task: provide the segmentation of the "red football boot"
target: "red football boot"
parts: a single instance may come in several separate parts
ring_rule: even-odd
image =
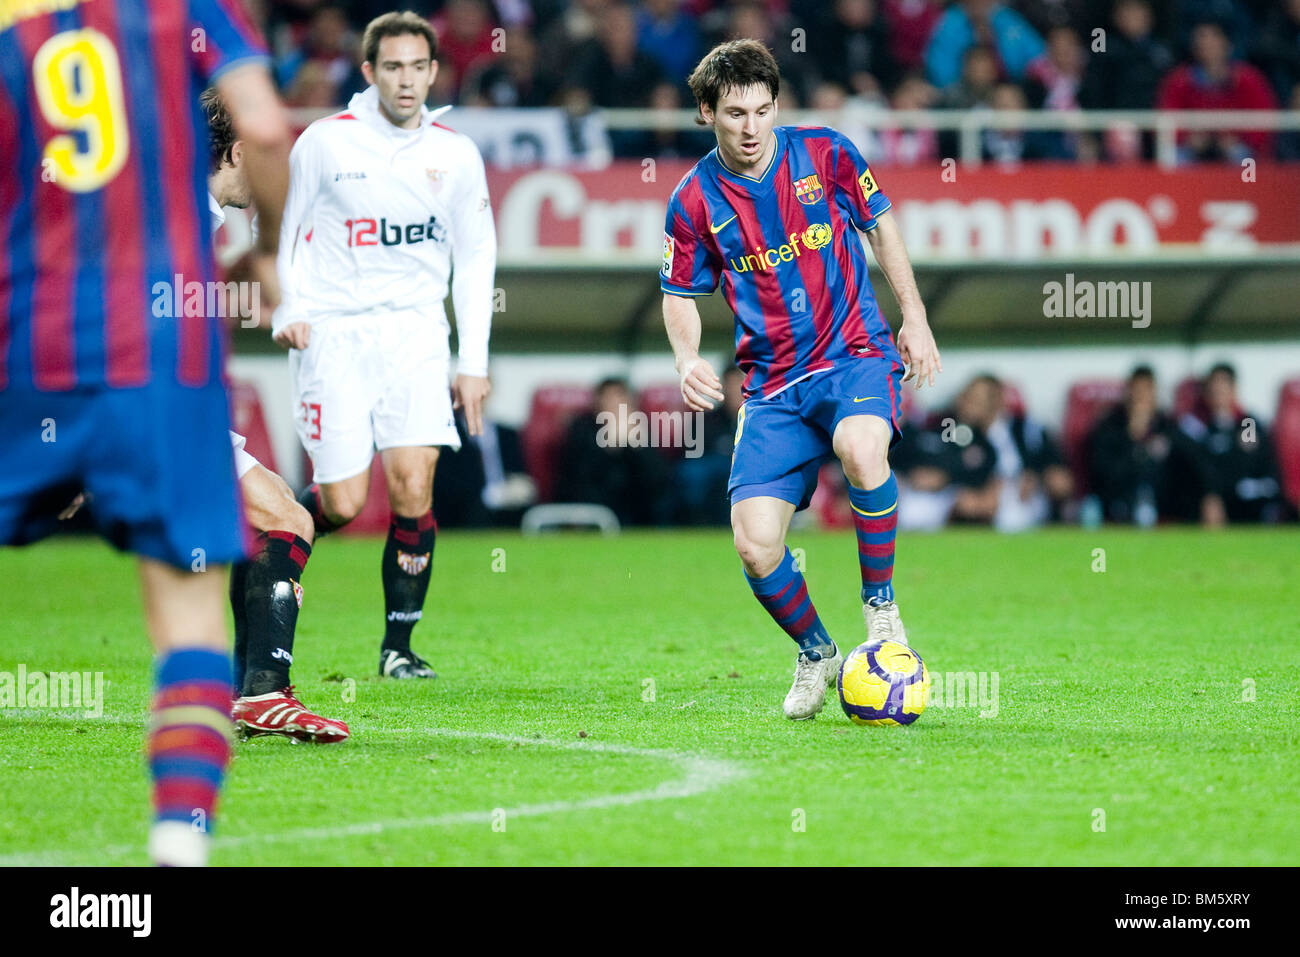
[[[341,742],[349,737],[349,730],[345,722],[324,718],[309,711],[295,698],[292,684],[282,690],[261,695],[238,698],[233,705],[232,716],[238,732],[246,738],[269,734],[276,734],[307,742],[322,743]]]

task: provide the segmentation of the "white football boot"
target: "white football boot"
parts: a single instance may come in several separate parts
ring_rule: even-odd
[[[896,603],[891,601],[876,605],[864,604],[863,609],[868,641],[881,640],[892,640],[907,646],[908,642]]]
[[[836,646],[833,656],[814,660],[801,653],[798,657],[792,686],[783,703],[784,715],[791,720],[804,720],[813,718],[823,708],[827,687],[835,683],[843,660],[842,656]]]

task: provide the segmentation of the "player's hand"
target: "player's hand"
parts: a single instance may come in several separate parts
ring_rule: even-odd
[[[483,410],[485,401],[491,390],[490,380],[486,377],[458,374],[452,386],[453,404],[455,410],[463,407],[468,431],[471,436],[477,436],[483,434]]]
[[[310,343],[311,328],[310,324],[305,322],[295,322],[285,327],[273,336],[274,341],[285,349],[306,349]]]
[[[897,344],[900,355],[908,369],[903,381],[915,380],[915,388],[919,390],[924,382],[933,388],[935,375],[942,372],[942,365],[938,349],[927,321],[923,318],[904,319],[897,337]]]
[[[681,390],[683,398],[688,408],[698,411],[711,411],[716,405],[708,399],[720,402],[725,400],[721,382],[710,364],[701,357],[697,356],[684,362],[681,369]]]
[[[85,492],[81,492],[74,498],[72,502],[61,511],[57,517],[61,521],[65,521],[70,519],[75,516],[88,499],[89,493]]]

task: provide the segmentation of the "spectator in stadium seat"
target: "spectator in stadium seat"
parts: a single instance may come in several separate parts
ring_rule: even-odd
[[[721,375],[724,402],[705,413],[686,413],[702,415],[703,446],[701,455],[695,458],[683,457],[677,464],[674,486],[676,498],[675,519],[687,525],[728,525],[730,511],[727,492],[736,426],[743,399],[744,375],[733,362]]]
[[[808,51],[814,64],[813,70],[824,80],[838,84],[854,96],[883,98],[895,85],[899,75],[899,68],[891,50],[888,24],[878,11],[876,0],[835,0],[830,21],[824,30],[819,30],[809,37]]]
[[[1237,398],[1235,369],[1229,364],[1222,363],[1213,367],[1205,378],[1196,408],[1179,419],[1179,427],[1200,450],[1212,481],[1212,500],[1203,518],[1207,523],[1238,522],[1278,522],[1283,516],[1285,508],[1281,494],[1276,458],[1270,437],[1260,421],[1242,409]]]
[[[1161,79],[1175,66],[1175,59],[1169,48],[1154,32],[1154,15],[1149,0],[1119,0],[1114,9],[1111,20],[1114,29],[1107,31],[1105,52],[1096,54],[1089,59],[1079,97],[1081,105],[1087,109],[1110,109],[1141,110],[1154,108]]]
[[[539,68],[537,44],[529,31],[522,27],[507,31],[503,52],[495,58],[480,58],[469,70],[462,83],[461,100],[467,105],[509,108],[549,106],[557,90],[555,82],[549,74]]]
[[[807,100],[816,79],[812,74],[811,58],[808,52],[795,52],[786,23],[780,30],[772,12],[759,0],[734,0],[725,10],[727,18],[724,30],[718,37],[719,41],[747,38],[760,40],[771,50],[779,66],[781,82],[779,98],[779,106],[784,110],[794,109]],[[817,28],[808,27],[810,33]]]
[[[1196,24],[1192,32],[1192,62],[1175,68],[1162,82],[1157,98],[1157,107],[1162,110],[1216,109],[1233,111],[1276,108],[1277,100],[1262,72],[1250,64],[1232,59],[1230,41],[1222,26],[1213,20]],[[1226,160],[1236,163],[1247,157],[1261,158],[1272,154],[1272,133],[1262,130],[1182,131],[1179,135],[1179,154],[1182,161]]]
[[[630,431],[621,430],[630,424],[635,407],[626,381],[610,377],[597,385],[593,413],[576,417],[570,426],[563,449],[556,492],[556,501],[600,504],[610,508],[624,525],[661,524],[667,517],[668,466],[656,448],[632,445]],[[611,416],[612,432],[601,428],[601,413]],[[603,436],[612,440],[602,443]]]
[[[635,16],[631,8],[621,3],[607,8],[599,22],[597,36],[578,49],[565,81],[569,90],[585,91],[594,106],[610,108],[648,107],[651,91],[667,78],[654,58],[639,50]],[[609,133],[615,156],[626,157],[639,156],[644,132],[635,130],[616,130]]]
[[[1089,58],[1079,93],[1079,103],[1084,109],[1153,110],[1161,80],[1176,64],[1170,48],[1154,33],[1154,15],[1149,0],[1118,0],[1112,15],[1113,30],[1107,31],[1105,52],[1094,54]],[[1136,152],[1107,136],[1105,152],[1109,159],[1137,159]],[[1141,135],[1141,155],[1149,158],[1154,155],[1154,136],[1149,131]]]
[[[1024,130],[1020,128],[1000,128],[988,127],[981,132],[981,150],[984,160],[1006,165],[1014,165],[1027,160],[1062,159],[1071,158],[1066,149],[1066,141],[1058,131],[1038,130]],[[995,111],[1016,111],[1026,109],[1028,105],[1024,90],[1015,84],[1002,82],[993,91],[992,105]]]
[[[1053,28],[1061,26],[1069,26],[1078,31],[1088,32],[1093,28],[1099,26],[1096,8],[1099,4],[1094,0],[1012,0],[1011,6],[1027,20],[1034,29],[1044,36]]]
[[[997,452],[985,433],[985,425],[995,420],[1000,396],[982,376],[968,384],[957,396],[953,408],[934,415],[923,429],[908,429],[897,446],[890,452],[890,462],[899,478],[899,528],[907,530],[937,530],[951,521],[970,523],[991,523],[997,513],[1000,483],[996,470]]]
[[[975,46],[967,49],[963,55],[961,75],[957,81],[941,90],[937,104],[938,108],[964,110],[991,106],[993,92],[999,81],[999,72],[997,56],[990,46]]]
[[[682,10],[683,0],[647,0],[637,14],[638,48],[656,60],[667,78],[678,85],[683,93],[687,92],[686,79],[699,58],[700,35],[695,19]]]
[[[1230,54],[1234,59],[1243,59],[1251,53],[1255,42],[1256,26],[1249,10],[1241,0],[1176,0],[1171,20],[1178,30],[1177,42],[1181,52],[1195,49],[1195,30],[1197,25],[1206,22],[1213,22],[1219,25],[1231,47]]]
[[[879,130],[876,138],[879,144],[874,157],[866,157],[871,160],[877,157],[886,165],[915,165],[937,161],[939,157],[939,134],[933,129],[900,129],[886,128]],[[896,110],[920,110],[933,108],[938,96],[937,91],[919,74],[910,74],[896,86],[889,105]]]
[[[942,14],[942,4],[935,0],[882,0],[882,11],[889,26],[890,44],[891,53],[900,70],[911,72],[920,72],[924,70],[925,51],[931,35]]]
[[[975,379],[993,394],[985,403],[996,410],[995,417],[983,429],[996,454],[996,472],[1001,480],[998,505],[993,524],[999,531],[1014,532],[1038,526],[1057,515],[1074,493],[1073,477],[1065,465],[1058,445],[1047,433],[1043,426],[1023,411],[1008,409],[1002,383],[993,376],[985,375]]]
[[[929,81],[942,90],[957,81],[965,52],[973,46],[989,46],[994,49],[1002,70],[1009,79],[1019,82],[1031,62],[1044,53],[1045,46],[1042,38],[1022,16],[1010,8],[993,0],[958,0],[941,17],[930,39],[926,52],[926,67]]]
[[[493,32],[495,25],[492,13],[483,0],[448,0],[441,12],[432,22],[438,37],[439,86],[451,93],[450,102],[460,102],[460,92],[464,79],[483,61],[495,59],[499,51],[493,49]]]
[[[1255,57],[1268,76],[1280,100],[1289,101],[1295,88],[1300,82],[1300,0],[1284,0],[1281,4],[1270,12],[1263,29],[1259,31]]]
[[[536,501],[537,487],[525,468],[518,431],[484,418],[482,435],[469,435],[463,411],[456,410],[455,423],[462,443],[459,450],[445,448],[439,458],[434,485],[433,508],[439,526],[450,527],[517,526],[525,509]]]
[[[304,44],[283,59],[277,70],[289,105],[334,107],[367,85],[361,77],[358,61],[359,42],[342,8],[334,5],[320,6],[309,18]]]
[[[1100,502],[1104,517],[1110,521],[1151,526],[1161,517],[1183,520],[1203,519],[1209,525],[1218,520],[1210,492],[1212,487],[1202,457],[1170,417],[1158,408],[1155,375],[1149,366],[1138,366],[1129,377],[1123,402],[1099,421],[1087,439],[1089,483]]]

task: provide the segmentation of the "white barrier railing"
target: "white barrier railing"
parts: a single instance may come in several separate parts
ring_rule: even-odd
[[[1071,132],[1153,131],[1156,139],[1156,161],[1166,167],[1177,165],[1177,142],[1180,131],[1229,130],[1300,131],[1300,111],[1269,110],[1109,111],[993,110],[897,110],[865,105],[845,107],[836,111],[793,110],[781,113],[781,123],[856,128],[867,126],[876,131],[901,130],[956,131],[959,137],[961,163],[974,166],[982,163],[980,136],[987,129],[1035,130]],[[690,131],[700,129],[695,110],[608,109],[596,111],[595,115],[607,130]],[[335,111],[330,109],[298,108],[290,112],[298,128]]]

